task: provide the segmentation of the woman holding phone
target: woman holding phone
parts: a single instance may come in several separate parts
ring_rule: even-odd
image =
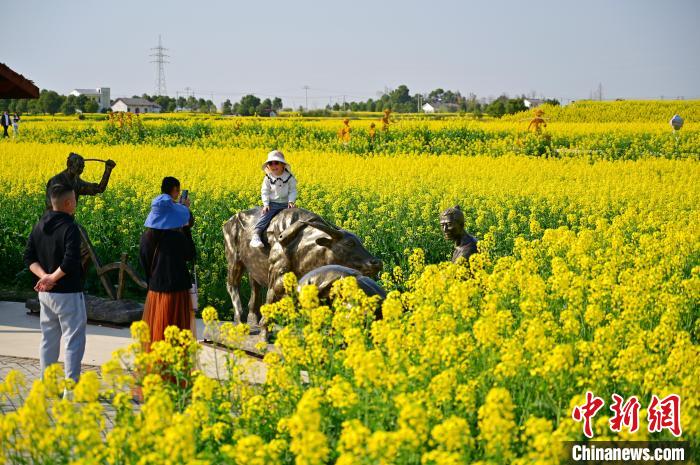
[[[164,339],[164,332],[167,327],[173,325],[181,329],[192,329],[193,312],[190,291],[192,284],[188,263],[195,259],[196,252],[191,233],[193,218],[189,210],[190,202],[189,198],[178,200],[180,196],[180,183],[175,177],[167,177],[162,180],[161,194],[152,201],[151,210],[145,222],[146,229],[140,239],[140,261],[145,272],[148,289],[143,318],[151,329],[151,342]]]

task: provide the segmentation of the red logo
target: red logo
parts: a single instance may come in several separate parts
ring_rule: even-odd
[[[584,421],[584,425],[583,430],[586,437],[593,438],[593,433],[591,424],[591,420],[595,415],[604,405],[603,399],[595,396],[589,391],[586,392],[586,403],[583,405],[574,407],[572,414],[572,418],[577,422]]]
[[[614,432],[620,432],[623,426],[628,428],[631,433],[635,433],[639,427],[639,411],[641,405],[636,396],[632,396],[623,404],[624,398],[616,394],[612,394],[613,402],[609,409],[614,412],[614,416],[609,421],[610,429]]]
[[[666,428],[676,437],[680,437],[682,432],[680,422],[680,396],[675,394],[671,394],[660,400],[656,395],[653,395],[648,410],[648,432],[660,432]]]
[[[655,395],[652,396],[648,409],[648,431],[652,433],[661,432],[665,429],[669,430],[675,437],[680,437],[682,433],[680,421],[680,396],[676,394],[671,394],[662,399]],[[621,396],[617,394],[612,394],[613,403],[609,406],[614,415],[609,420],[610,430],[617,433],[621,432],[623,428],[628,428],[630,433],[636,433],[639,428],[639,415],[641,404],[636,396],[630,397],[627,401]],[[589,438],[593,438],[593,433],[591,421],[604,405],[603,399],[595,396],[588,390],[586,396],[586,402],[582,405],[574,407],[572,414],[573,420],[584,423],[583,428],[584,435]]]

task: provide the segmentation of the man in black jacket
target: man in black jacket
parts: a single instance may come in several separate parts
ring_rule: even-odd
[[[4,134],[3,132],[3,137],[9,137],[8,132],[8,128],[12,123],[11,119],[7,111],[4,111],[2,115],[0,115],[0,124],[3,128]]]
[[[52,209],[50,193],[53,186],[58,185],[70,186],[75,192],[76,205],[81,195],[96,195],[105,192],[110,178],[111,172],[117,164],[112,160],[105,161],[105,167],[102,178],[99,184],[84,181],[81,177],[85,167],[85,160],[81,155],[71,152],[67,159],[67,168],[63,171],[54,176],[47,182],[45,199],[47,211]],[[83,240],[81,246],[81,261],[84,275],[86,273],[90,263],[91,257],[87,240]],[[78,225],[81,231],[81,235],[87,239],[88,235],[82,225]]]
[[[25,264],[39,278],[34,289],[39,292],[40,312],[40,324],[42,335],[40,351],[40,360],[42,372],[50,365],[58,361],[61,338],[65,336],[65,376],[77,382],[80,376],[81,363],[85,349],[87,318],[82,286],[82,270],[80,253],[81,239],[78,226],[73,217],[76,206],[76,196],[73,187],[58,184],[51,187],[50,194],[52,210],[46,212],[34,227],[29,237],[24,255]]]

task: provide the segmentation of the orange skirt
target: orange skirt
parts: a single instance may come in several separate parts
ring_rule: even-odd
[[[143,320],[148,324],[151,332],[151,342],[159,341],[164,339],[164,332],[167,327],[173,325],[181,329],[191,329],[192,315],[192,305],[190,295],[188,290],[172,292],[158,292],[149,290],[147,296],[144,308]]]

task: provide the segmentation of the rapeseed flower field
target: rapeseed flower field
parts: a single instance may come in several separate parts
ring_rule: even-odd
[[[388,464],[563,463],[567,441],[585,439],[583,425],[571,417],[575,407],[585,405],[588,391],[606,402],[590,423],[596,440],[677,440],[670,428],[652,433],[653,396],[679,395],[681,436],[696,452],[700,446],[700,200],[698,159],[700,132],[692,121],[675,135],[664,120],[669,102],[620,103],[551,110],[546,151],[527,153],[528,140],[540,144],[540,136],[523,134],[521,116],[492,121],[398,120],[379,143],[395,144],[371,150],[359,130],[346,147],[336,139],[341,120],[299,121],[241,119],[186,122],[158,118],[121,129],[106,129],[107,122],[27,121],[25,138],[0,144],[0,256],[3,282],[22,281],[21,251],[30,228],[42,212],[45,180],[63,169],[68,152],[117,161],[107,192],[96,197],[82,197],[77,213],[104,261],[126,251],[134,264],[145,217],[164,175],[177,176],[191,193],[198,251],[201,298],[208,306],[202,315],[209,327],[234,346],[247,334],[247,326],[230,324],[230,303],[225,292],[225,263],[221,226],[233,213],[259,204],[260,164],[269,148],[281,147],[299,179],[299,205],[358,235],[368,250],[386,263],[380,282],[389,292],[379,321],[374,318],[377,297],[366,297],[351,278],[335,284],[332,302],[320,302],[315,287],[297,289],[294,275],[285,276],[286,297],[262,308],[265,315],[283,328],[276,335],[276,350],[265,354],[267,378],[260,386],[242,381],[249,366],[243,356],[228,359],[226,381],[212,380],[192,367],[199,346],[189,332],[170,329],[150,353],[142,350],[149,333],[141,322],[131,328],[135,340],[102,369],[102,382],[88,372],[74,388],[74,401],[57,400],[65,382],[58,367],[34,385],[27,399],[18,398],[23,380],[14,372],[0,384],[0,395],[18,404],[18,411],[0,416],[0,454],[8,463]],[[452,247],[440,236],[438,212],[457,204],[464,210],[467,230],[479,239],[480,252],[468,262],[448,263]],[[610,430],[612,395],[640,399],[639,430]],[[148,128],[209,126],[211,133],[187,140]],[[101,399],[118,410],[114,428],[105,432]],[[135,412],[129,399],[135,383],[143,388],[145,403]],[[88,164],[84,179],[99,180],[102,165]],[[136,133],[107,143],[108,131]],[[472,129],[487,136],[465,137]],[[438,149],[424,150],[426,138]],[[606,115],[600,123],[590,113]],[[698,113],[697,102],[685,108]]]

